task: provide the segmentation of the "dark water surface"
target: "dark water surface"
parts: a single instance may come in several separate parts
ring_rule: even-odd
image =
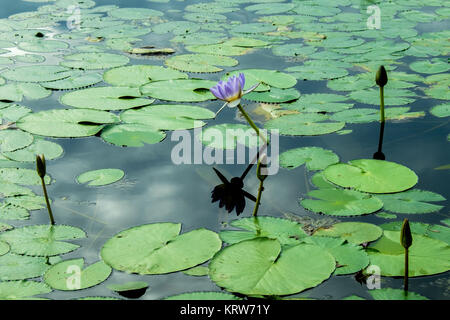
[[[235,212],[228,214],[215,203],[211,203],[211,190],[220,182],[209,165],[174,165],[171,160],[171,151],[176,143],[170,140],[171,132],[167,132],[167,137],[163,142],[138,148],[122,148],[108,144],[97,137],[74,139],[53,139],[64,148],[64,154],[61,158],[48,162],[47,172],[56,180],[48,188],[57,222],[82,228],[89,235],[86,239],[74,242],[82,246],[77,251],[64,255],[65,259],[84,257],[87,264],[98,261],[100,250],[105,241],[122,230],[138,225],[159,222],[173,222],[182,223],[182,233],[202,227],[218,232],[223,229],[225,223],[236,218]],[[448,186],[449,171],[433,169],[449,163],[449,143],[446,138],[450,131],[449,119],[433,117],[427,112],[425,117],[408,120],[387,122],[384,135],[383,151],[387,160],[403,164],[416,172],[419,178],[416,188],[436,192],[449,199],[450,193]],[[105,286],[109,284],[143,280],[149,283],[149,291],[140,299],[161,299],[167,296],[192,291],[219,291],[218,287],[207,277],[192,277],[179,272],[166,275],[140,276],[113,271],[111,277],[103,284],[77,292],[54,291],[44,296],[54,299],[67,299],[89,296],[116,296]],[[354,159],[371,158],[378,146],[379,122],[365,124],[347,124],[345,128],[354,130],[351,134],[343,135],[332,134],[313,137],[280,137],[280,152],[293,148],[307,146],[316,146],[335,151],[344,163]],[[309,181],[313,173],[301,166],[292,170],[281,169],[277,174],[266,179],[259,215],[283,217],[284,212],[304,216],[319,217],[306,210],[297,203],[313,187]],[[332,277],[317,287],[299,295],[322,299],[340,299],[354,294],[368,299],[367,288],[356,281],[353,275]],[[431,299],[450,299],[450,279],[448,273],[410,279],[410,289]],[[252,54],[236,57],[240,65],[225,70],[252,68],[283,69],[291,65],[282,58],[273,56],[270,49],[261,49]],[[98,188],[77,184],[75,178],[82,172],[103,168],[121,168],[125,173],[125,178],[114,184]],[[181,9],[195,1],[156,3],[140,0],[96,0],[97,5],[115,4],[121,7],[145,7],[165,11],[165,18],[177,20],[183,16],[181,12],[166,12],[170,9]],[[448,201],[438,203],[446,207],[436,213],[413,215],[397,214],[396,220],[387,220],[372,215],[338,219],[342,221],[358,221],[378,224],[402,220],[406,217],[413,221],[428,223],[438,223],[448,217]],[[0,0],[0,18],[5,18],[15,13],[34,10],[45,3]],[[25,101],[21,103],[36,111],[62,107],[57,99],[64,92],[55,92],[51,97],[37,101]],[[299,81],[295,87],[302,93],[322,92],[326,89],[326,81]],[[32,211],[31,220],[12,224],[16,226],[49,223],[46,210]],[[239,176],[247,165],[216,165],[228,177]],[[439,102],[419,98],[411,105],[411,111],[427,111]],[[234,110],[225,109],[213,124],[236,122]],[[259,181],[251,171],[246,180],[245,189],[256,196]],[[402,288],[403,279],[382,277],[381,287]],[[242,22],[252,22],[252,13],[243,10],[232,15],[241,17]],[[131,63],[164,65],[162,60],[152,60],[132,59]],[[198,104],[217,111],[221,104],[212,101]],[[442,23],[419,27],[427,31],[442,30]],[[248,203],[241,217],[248,217],[252,215],[253,205]],[[221,74],[200,74],[201,78],[218,80]],[[161,46],[170,46],[169,38],[165,38]],[[397,71],[409,71],[406,66],[401,66]],[[369,106],[356,103],[355,108]],[[40,194],[41,190],[36,187],[35,192]],[[143,37],[151,39],[151,34]]]

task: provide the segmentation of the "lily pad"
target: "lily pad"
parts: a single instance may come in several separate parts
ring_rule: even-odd
[[[0,86],[0,99],[3,100],[15,101],[20,102],[25,98],[30,100],[34,100],[41,99],[47,97],[51,95],[51,91],[46,89],[42,86],[38,84],[34,83],[9,83],[3,86]]]
[[[410,68],[414,71],[419,73],[432,74],[436,73],[447,72],[450,68],[448,62],[442,59],[436,58],[435,58],[431,60],[425,60],[413,62],[410,66]]]
[[[192,276],[207,276],[209,273],[209,268],[204,266],[198,266],[196,267],[182,271],[184,274]]]
[[[129,58],[125,56],[116,54],[106,53],[98,53],[92,52],[90,53],[78,53],[64,56],[64,60],[60,62],[61,66],[77,69],[91,70],[98,69],[106,69],[125,65],[129,62]]]
[[[125,174],[122,170],[118,169],[100,169],[86,172],[78,176],[77,179],[78,183],[82,183],[81,184],[89,182],[88,185],[91,186],[102,186],[114,183],[122,179]]]
[[[318,147],[303,147],[289,150],[280,154],[280,166],[285,168],[292,169],[305,164],[308,170],[322,170],[331,165],[339,162],[339,158],[334,152]]]
[[[42,40],[40,39],[36,39],[38,40],[33,40],[21,42],[19,42],[18,47],[20,49],[30,52],[38,52],[40,53],[55,52],[59,50],[67,49],[69,46],[66,42],[55,40],[50,40],[46,39]]]
[[[450,116],[450,104],[446,103],[448,104],[443,104],[435,106],[430,110],[430,113],[435,116],[438,117],[443,118],[441,117],[446,117]]]
[[[284,219],[266,216],[254,218],[244,218],[232,221],[230,225],[236,228],[243,229],[247,231],[237,230],[229,230],[221,231],[219,234],[222,240],[230,244],[238,243],[245,240],[254,239],[260,237],[265,237],[271,239],[277,239],[281,245],[294,245],[299,243],[299,240],[304,238],[308,235],[302,230],[302,225],[292,221]]]
[[[339,237],[357,245],[364,243],[370,242],[376,240],[382,236],[383,230],[379,227],[373,224],[358,222],[344,222],[340,223],[336,223],[330,227],[324,228],[320,228],[315,231],[314,235],[316,236]]]
[[[292,101],[298,99],[300,96],[300,92],[293,88],[286,89],[272,88],[268,91],[262,92],[251,92],[245,95],[244,98],[245,99],[257,102],[274,103],[279,103]]]
[[[50,141],[42,140],[35,140],[32,144],[27,147],[20,150],[13,151],[9,152],[3,152],[2,155],[11,160],[15,161],[28,162],[32,162],[36,161],[36,155],[45,154],[46,160],[50,160],[55,159],[59,157],[63,154],[63,148],[58,144]]]
[[[9,245],[5,242],[4,241],[0,241],[0,256],[2,256],[8,253],[10,249]]]
[[[30,215],[28,211],[24,208],[13,205],[9,203],[0,203],[0,219],[3,220],[25,220],[29,219]]]
[[[301,244],[287,248],[282,251],[280,243],[276,240],[265,238],[255,238],[257,239],[246,240],[229,246],[219,252],[212,260],[209,265],[210,271],[210,278],[219,286],[231,292],[237,292],[247,295],[285,295],[297,293],[316,286],[328,278],[335,269],[335,258],[325,250],[315,245]]]
[[[0,239],[6,242],[10,245],[12,253],[29,255],[30,256],[42,256],[46,257],[50,256],[54,256],[70,252],[78,248],[80,246],[78,245],[66,242],[63,240],[72,240],[85,238],[86,234],[81,229],[64,225],[34,225],[10,230],[0,233]]]
[[[115,68],[107,71],[103,75],[105,82],[115,86],[134,87],[138,87],[153,81],[157,81],[177,79],[186,79],[188,78],[187,74],[168,68],[160,66],[146,65],[134,65],[130,66],[127,66]]]
[[[221,242],[217,234],[206,229],[198,229],[179,235],[181,228],[181,224],[167,223],[154,223],[140,226],[125,230],[121,232],[106,242],[101,251],[102,259],[114,269],[141,274],[163,274],[187,269],[203,263],[211,258],[221,247]],[[142,251],[144,244],[146,249]]]
[[[177,130],[190,129],[203,126],[205,123],[200,119],[209,119],[213,118],[215,114],[211,111],[205,108],[188,105],[156,105],[154,106],[145,107],[137,110],[128,110],[122,113],[120,117],[123,122],[135,124],[140,124],[148,126],[149,129],[162,130]]]
[[[0,181],[5,181],[18,184],[25,185],[41,185],[41,180],[36,171],[37,170],[33,170],[24,168],[15,168],[9,167],[11,168],[0,168]],[[45,183],[49,184],[51,180],[50,176],[46,175],[44,179]]]
[[[85,109],[53,109],[55,110],[42,111],[37,113],[33,113],[22,118],[15,124],[23,130],[38,135],[54,137],[81,137],[94,135],[100,131],[104,125],[118,122],[118,117],[111,113],[105,111]]]
[[[77,89],[90,86],[98,83],[102,81],[102,76],[97,73],[92,73],[88,74],[74,75],[64,79],[50,82],[42,83],[41,85],[46,88],[50,89],[59,90],[64,90]]]
[[[153,17],[156,17],[163,16],[163,12],[151,9],[145,8],[118,8],[107,12],[109,13],[108,14],[108,15],[115,18],[119,19],[130,20],[144,20],[149,19]]]
[[[345,126],[345,122],[321,122],[330,118],[326,115],[315,113],[308,113],[306,114],[302,114],[286,115],[266,122],[264,126],[267,129],[278,129],[282,135],[319,135],[328,134],[340,130]]]
[[[92,287],[106,280],[110,276],[112,269],[102,261],[97,262],[88,266],[89,267],[84,268],[84,258],[77,259],[65,260],[52,266],[45,272],[44,279],[45,283],[54,289],[66,291],[85,289]],[[79,280],[74,278],[79,277]]]
[[[103,110],[119,110],[139,107],[148,105],[154,102],[154,99],[150,99],[142,98],[138,88],[120,87],[95,87],[67,93],[60,98],[61,103],[74,107],[79,108]]]
[[[156,130],[148,127],[147,125],[137,124],[120,124],[118,125],[112,125],[105,127],[102,131],[101,135],[102,139],[108,142],[118,146],[135,147],[140,147],[145,145],[143,144],[154,144],[160,142],[165,139],[166,135],[163,131]]]
[[[450,228],[442,225],[434,224],[434,225],[417,222],[410,222],[411,233],[423,235],[428,237],[446,242],[450,245]],[[397,221],[395,222],[387,223],[379,226],[385,230],[392,231],[401,231],[402,225],[402,221]]]
[[[438,211],[443,208],[443,206],[429,203],[427,202],[445,201],[446,199],[439,194],[433,192],[416,189],[412,189],[404,192],[391,194],[387,195],[378,195],[378,198],[383,201],[384,205],[384,209],[392,212],[406,214],[420,214],[434,212]]]
[[[376,300],[429,300],[429,299],[419,294],[409,291],[408,291],[406,295],[404,289],[382,288],[381,289],[371,290],[369,290],[369,294]]]
[[[3,152],[9,152],[18,150],[24,148],[28,146],[32,143],[34,139],[32,135],[26,132],[19,130],[14,130],[0,130],[0,150],[3,154]]]
[[[251,148],[264,145],[262,139],[258,137],[254,129],[247,125],[241,124],[220,124],[218,125],[210,126],[202,131],[201,136],[201,142],[208,147],[220,149],[235,149],[238,144],[247,146]]]
[[[418,181],[417,175],[410,169],[402,165],[393,162],[371,159],[352,160],[347,164],[342,163],[329,166],[323,172],[324,177],[331,182],[345,188],[353,188],[359,191],[373,193],[393,193],[403,191],[413,187]]]
[[[293,87],[298,82],[295,78],[290,75],[276,70],[260,69],[243,69],[226,73],[222,78],[222,80],[241,73],[245,74],[245,84],[243,90],[247,90],[256,84],[260,83],[258,87],[254,90],[259,91],[266,91],[273,87],[281,89],[285,89]]]
[[[416,234],[412,234],[413,241],[409,251],[409,277],[413,277],[437,274],[450,270],[450,246],[445,242]],[[404,249],[400,243],[400,231],[384,231],[383,237],[373,244],[369,245],[367,252],[369,256],[371,264],[379,266],[381,271],[382,276],[404,276]]]
[[[30,281],[10,281],[0,282],[0,299],[5,300],[18,300],[29,299],[36,295],[49,293],[53,290],[50,287],[44,283],[35,281]]]
[[[217,66],[224,66],[231,67],[237,65],[238,61],[232,58],[228,57],[215,55],[205,54],[186,54],[184,55],[178,55],[165,60],[165,64],[171,68],[186,72],[195,72],[199,73],[208,72],[219,72],[223,70],[223,69]]]
[[[182,80],[172,80],[152,82],[141,87],[141,91],[143,95],[147,95],[154,98],[167,101],[186,102],[197,102],[210,100],[215,98],[209,90],[212,87],[216,85],[216,82],[207,80],[195,79],[184,79]]]
[[[17,81],[22,82],[39,82],[54,81],[63,79],[68,77],[72,75],[73,71],[67,68],[61,66],[49,65],[34,65],[32,66],[23,66],[12,69],[1,73],[1,76],[9,80]]]
[[[23,280],[31,278],[39,277],[45,273],[49,266],[46,262],[46,258],[42,257],[36,257],[24,256],[11,253],[0,256],[0,281],[13,280]],[[9,245],[8,248],[9,251]]]

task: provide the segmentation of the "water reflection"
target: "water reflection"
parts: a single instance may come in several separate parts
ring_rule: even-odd
[[[379,137],[378,150],[373,155],[373,159],[384,160],[385,160],[385,155],[382,151],[382,146],[383,142],[384,132],[385,122],[381,122],[380,125],[380,132]]]

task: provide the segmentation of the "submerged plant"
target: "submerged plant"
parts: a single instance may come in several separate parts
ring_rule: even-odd
[[[42,185],[45,199],[49,215],[51,225],[54,225],[55,223],[48,196],[45,183],[44,178],[46,174],[46,165],[44,153],[36,156],[36,166],[37,172],[41,180]]]
[[[404,275],[404,291],[406,295],[408,293],[408,289],[409,267],[409,248],[412,244],[412,236],[410,228],[408,219],[405,218],[402,225],[400,236],[400,241],[401,245],[405,248],[405,260],[404,264],[405,264],[404,270],[405,268]]]
[[[375,79],[377,84],[380,88],[380,105],[381,123],[385,122],[384,101],[384,86],[387,84],[388,80],[387,73],[383,65],[381,66],[380,66],[376,74],[376,79]]]

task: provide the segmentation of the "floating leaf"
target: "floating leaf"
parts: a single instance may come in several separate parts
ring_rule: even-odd
[[[423,223],[415,222],[410,222],[411,233],[423,235],[431,238],[443,241],[450,244],[450,228],[438,224],[432,225]],[[380,226],[385,230],[392,231],[401,231],[402,225],[402,221],[393,222],[384,224]]]
[[[106,82],[115,86],[138,87],[150,82],[155,81],[178,79],[186,79],[188,78],[187,74],[168,68],[160,66],[144,65],[133,65],[129,66],[119,67],[106,71],[103,76],[105,81]]]
[[[78,108],[105,110],[117,110],[128,109],[148,105],[154,102],[154,99],[150,99],[142,98],[138,88],[120,87],[95,87],[67,93],[60,98],[61,103]]]
[[[140,147],[145,145],[143,144],[154,144],[162,141],[167,136],[164,132],[150,128],[146,125],[138,124],[120,124],[118,125],[113,125],[105,127],[102,131],[101,136],[105,141],[113,144],[118,146],[135,147]]]
[[[209,273],[209,268],[207,267],[202,266],[198,266],[181,272],[185,273],[184,274],[192,276],[207,276]]]
[[[10,249],[9,245],[5,242],[4,241],[0,241],[0,257],[8,253]]]
[[[26,98],[30,100],[34,100],[41,99],[47,97],[51,94],[51,91],[46,89],[40,85],[35,83],[9,83],[0,87],[0,100],[18,101],[19,102]]]
[[[286,89],[272,88],[268,91],[262,92],[251,92],[245,95],[244,98],[245,99],[258,102],[272,103],[276,103],[287,102],[298,99],[300,96],[300,92],[293,88]]]
[[[54,81],[63,79],[68,77],[72,75],[73,71],[67,68],[61,66],[49,65],[41,65],[43,66],[35,65],[31,66],[23,66],[12,69],[1,73],[1,77],[2,76],[9,80],[17,81],[22,82],[39,82]]]
[[[29,219],[30,215],[28,211],[24,208],[9,204],[10,203],[0,203],[0,219],[3,220],[24,220]]]
[[[181,224],[167,223],[158,223],[154,224],[143,225],[122,231],[118,234],[106,242],[101,251],[102,259],[114,269],[141,274],[162,274],[187,269],[205,262],[211,258],[221,247],[221,242],[217,234],[206,229],[198,229],[179,235],[181,228]],[[145,245],[146,250],[142,251],[142,245]]]
[[[447,61],[438,58],[434,58],[431,60],[432,61],[428,60],[417,61],[410,64],[410,68],[414,71],[420,73],[431,74],[436,73],[447,72],[450,68]]]
[[[74,75],[64,79],[45,83],[41,84],[45,88],[57,90],[64,90],[77,89],[90,86],[98,83],[102,81],[102,76],[97,73],[92,73],[88,74]]]
[[[171,68],[186,72],[218,72],[224,70],[216,66],[224,66],[231,67],[237,65],[238,61],[234,59],[229,57],[206,54],[186,54],[184,55],[178,55],[165,60],[165,64]]]
[[[99,110],[81,109],[55,109],[53,110],[43,111],[25,116],[18,121],[16,125],[23,130],[38,135],[54,137],[81,137],[94,135],[100,131],[103,127],[103,124],[109,124],[118,122],[118,117],[111,113]]]
[[[114,183],[122,179],[125,174],[122,170],[118,169],[100,169],[86,172],[78,176],[77,179],[78,183],[82,183],[81,184],[89,182],[88,185],[91,186],[102,186]]]
[[[84,258],[77,259],[65,260],[52,266],[45,272],[44,279],[45,283],[54,289],[66,291],[69,290],[78,290],[92,287],[106,280],[110,276],[112,269],[102,261],[97,262],[88,266],[89,267],[84,268]],[[79,276],[79,288],[77,283],[72,283],[71,278]]]
[[[24,107],[20,105],[14,104],[13,104],[8,107],[1,109],[0,110],[0,118],[6,119],[12,122],[15,122],[32,111],[30,108]]]
[[[251,148],[263,145],[262,139],[258,137],[254,129],[247,125],[241,124],[220,124],[218,125],[210,126],[202,131],[201,137],[201,142],[208,147],[220,149],[236,149],[237,144],[244,145]]]
[[[413,242],[409,250],[409,277],[413,277],[437,274],[450,270],[450,246],[446,243],[442,241],[433,239],[417,234],[413,234]],[[383,237],[373,244],[369,245],[367,252],[369,256],[371,264],[379,266],[382,276],[404,276],[404,249],[400,243],[400,232],[396,231],[384,231]]]
[[[441,117],[446,117],[450,116],[450,104],[446,103],[448,104],[443,104],[435,106],[430,110],[430,113],[435,116],[438,117],[443,118]]]
[[[345,126],[345,122],[320,122],[328,119],[328,116],[316,113],[308,113],[306,114],[302,114],[286,115],[266,122],[264,126],[267,129],[278,129],[282,135],[319,135],[331,133],[341,129]]]
[[[41,185],[41,180],[36,171],[37,170],[33,170],[24,168],[0,168],[0,181],[5,181],[25,185]],[[44,180],[46,184],[50,184],[51,178],[47,175]]]
[[[90,53],[78,53],[64,56],[64,60],[60,62],[60,65],[71,68],[78,69],[92,70],[95,69],[106,69],[120,66],[125,65],[129,62],[129,58],[125,56],[116,54],[106,53],[98,53],[92,52]]]
[[[222,79],[223,80],[232,76],[242,73],[245,75],[245,84],[243,90],[247,90],[256,84],[260,83],[258,87],[254,90],[259,91],[266,91],[273,87],[281,89],[285,89],[293,87],[297,82],[295,78],[290,75],[276,70],[258,69],[244,69],[226,73]]]
[[[6,242],[10,245],[12,253],[23,254],[33,256],[45,256],[45,257],[58,255],[73,251],[80,246],[70,243],[62,241],[65,240],[71,240],[83,238],[87,235],[81,229],[69,226],[61,225],[33,225],[14,229],[1,233],[0,234],[0,239]]]
[[[334,152],[318,147],[303,147],[289,150],[279,155],[280,166],[285,168],[292,169],[297,167],[306,163],[306,167],[310,170],[322,170],[331,165],[339,162],[339,158]]]
[[[384,91],[385,104],[390,106],[399,105],[404,105],[409,104],[415,101],[415,98],[411,98],[416,95],[409,90],[403,89],[390,89],[386,88]],[[354,91],[349,94],[349,98],[362,103],[371,105],[375,105],[379,104],[379,90],[373,89],[366,89],[368,90]]]
[[[248,231],[233,231],[229,230],[221,231],[219,234],[222,240],[230,244],[238,243],[245,240],[254,239],[260,237],[265,237],[271,239],[277,239],[281,245],[293,245],[298,244],[300,239],[306,238],[306,234],[302,229],[302,225],[292,221],[284,219],[266,216],[254,218],[244,218],[232,221],[230,226],[246,230]]]
[[[11,253],[2,256],[0,255],[0,281],[13,280],[23,280],[31,278],[39,277],[45,273],[49,266],[46,262],[46,258],[40,257],[32,257],[19,255]],[[9,252],[9,246],[7,246],[8,250]]]
[[[143,95],[147,95],[154,98],[162,100],[181,102],[197,102],[215,99],[209,89],[214,86],[216,82],[207,80],[193,79],[186,79],[184,80],[173,80],[152,82],[141,87],[141,91]]]
[[[429,300],[429,299],[416,293],[409,291],[408,291],[406,295],[404,289],[382,288],[381,289],[371,290],[368,291],[371,296],[376,300]]]
[[[335,268],[335,260],[327,251],[315,245],[301,244],[282,250],[279,241],[266,238],[255,238],[257,239],[246,240],[229,246],[219,252],[212,260],[209,265],[210,271],[210,278],[219,286],[231,292],[237,292],[247,295],[284,295],[293,294],[318,285],[329,277]]]
[[[427,202],[445,201],[446,199],[439,194],[433,192],[420,190],[418,189],[412,189],[404,192],[392,194],[384,195],[379,195],[378,198],[382,200],[384,204],[384,209],[392,212],[406,214],[420,214],[434,212],[438,211],[444,207],[442,206],[429,203]]]
[[[329,227],[324,228],[320,228],[313,234],[316,236],[339,237],[357,245],[364,243],[373,241],[379,239],[383,233],[383,230],[379,227],[373,224],[358,222],[343,222],[341,223],[337,223]]]
[[[50,141],[40,140],[35,140],[32,144],[25,148],[20,150],[9,152],[2,152],[3,156],[14,161],[31,162],[36,161],[36,155],[45,154],[46,160],[50,160],[55,159],[59,157],[63,154],[63,148],[58,144]]]
[[[28,299],[35,295],[48,293],[52,291],[50,287],[44,283],[35,281],[7,281],[3,282],[0,282],[0,300],[21,300]]]
[[[154,106],[145,107],[137,110],[128,110],[122,113],[120,117],[123,122],[135,124],[140,124],[148,126],[149,129],[160,130],[177,130],[190,129],[203,126],[205,123],[200,119],[209,119],[213,118],[215,114],[208,109],[195,106],[185,105],[156,105]]]
[[[21,42],[19,42],[18,47],[20,49],[30,52],[38,52],[40,53],[55,52],[59,50],[66,49],[70,46],[65,42],[56,40],[50,40],[46,39],[42,40],[40,39],[36,39],[38,40],[33,40]]]
[[[387,161],[370,159],[351,160],[347,165],[342,163],[329,166],[323,172],[324,177],[331,182],[345,188],[353,188],[359,191],[373,193],[393,193],[403,191],[412,187],[418,182],[418,177],[413,171],[406,167],[396,163]]]
[[[140,20],[149,19],[153,17],[158,17],[163,15],[163,12],[151,9],[145,8],[118,8],[107,12],[109,13],[108,14],[108,15],[115,18],[119,19],[130,20],[135,20],[139,19]]]
[[[12,130],[0,130],[0,150],[3,154],[3,152],[9,152],[18,150],[24,148],[28,146],[32,143],[34,139],[32,135],[26,132],[19,130]]]

